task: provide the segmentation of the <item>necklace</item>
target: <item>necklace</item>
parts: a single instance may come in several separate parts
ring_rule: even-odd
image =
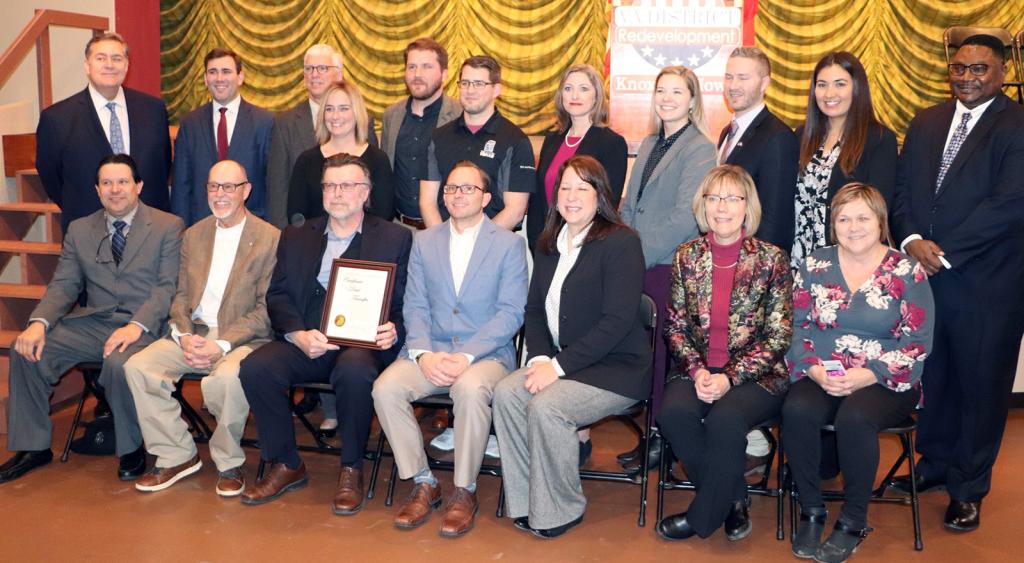
[[[719,265],[712,262],[713,267],[717,268],[726,269],[731,268],[737,265],[739,260],[735,261],[731,264],[727,265]]]
[[[579,140],[575,144],[571,144],[569,141],[570,134],[572,130],[571,126],[567,131],[564,141],[564,144],[569,148],[574,148],[578,146],[582,141],[585,134],[579,137]]]

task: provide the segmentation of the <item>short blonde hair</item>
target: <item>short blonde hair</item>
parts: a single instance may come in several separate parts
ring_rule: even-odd
[[[662,77],[669,74],[679,76],[684,79],[690,94],[692,102],[689,118],[694,127],[704,136],[710,138],[707,127],[706,118],[704,111],[699,78],[692,70],[684,66],[667,66],[660,71],[655,82],[655,89],[652,93],[651,124],[651,134],[657,135],[661,131],[663,124],[654,107],[657,87]]]
[[[562,91],[571,73],[581,73],[587,78],[594,90],[595,96],[594,106],[590,113],[591,124],[602,128],[608,124],[608,102],[603,83],[603,79],[594,67],[588,64],[577,64],[568,68],[563,74],[555,93],[554,102],[560,131],[568,130],[572,123],[571,118],[564,105]]]
[[[351,105],[355,118],[355,135],[356,143],[361,144],[367,142],[368,136],[368,117],[364,101],[358,89],[354,83],[345,80],[341,80],[332,84],[324,94],[317,118],[316,137],[319,145],[325,144],[330,140],[331,135],[326,126],[324,120],[325,107],[330,96],[337,91],[343,91],[349,96]]]
[[[746,203],[743,226],[745,230],[745,237],[750,239],[756,232],[760,223],[762,212],[755,184],[749,173],[742,167],[730,164],[724,164],[711,169],[704,178],[694,197],[692,207],[698,227],[701,233],[707,233],[710,229],[706,216],[706,205],[704,196],[722,184],[733,185],[741,190]]]
[[[888,214],[886,201],[879,190],[871,185],[858,182],[852,182],[845,185],[836,192],[830,204],[830,218],[829,233],[832,243],[837,241],[835,230],[836,219],[839,211],[842,207],[854,201],[859,200],[863,201],[875,215],[879,223],[880,233],[880,242],[889,246],[894,246],[888,224]]]

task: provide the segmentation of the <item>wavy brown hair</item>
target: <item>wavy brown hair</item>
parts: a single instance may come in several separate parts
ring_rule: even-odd
[[[591,185],[597,193],[597,211],[583,244],[603,239],[615,231],[630,228],[622,222],[613,200],[609,179],[603,166],[591,156],[579,155],[568,159],[559,169],[558,176],[544,228],[538,240],[538,250],[550,255],[557,252],[556,244],[559,233],[566,222],[558,210],[559,185],[566,170],[572,168],[583,181]]]

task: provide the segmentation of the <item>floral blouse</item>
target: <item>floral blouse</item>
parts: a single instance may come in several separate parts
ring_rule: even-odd
[[[795,234],[791,254],[791,264],[795,270],[811,252],[829,244],[826,234],[826,223],[827,211],[830,204],[828,193],[828,188],[833,170],[840,154],[840,145],[836,144],[828,154],[824,154],[824,146],[820,147],[812,157],[805,168],[798,174],[795,198]]]
[[[925,358],[931,350],[934,324],[934,301],[924,268],[906,255],[890,248],[871,278],[853,292],[847,287],[839,266],[838,247],[829,246],[810,253],[794,278],[794,331],[792,345],[787,355],[791,381],[805,377],[808,368],[825,360],[839,360],[845,368],[867,368],[874,372],[879,383],[897,392],[906,391],[919,386]]]

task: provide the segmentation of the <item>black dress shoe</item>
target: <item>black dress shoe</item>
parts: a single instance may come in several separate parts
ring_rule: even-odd
[[[819,563],[844,563],[854,553],[872,529],[866,527],[862,529],[854,529],[841,521],[837,521],[832,532],[827,539],[814,554],[814,560]]]
[[[562,535],[572,528],[580,524],[583,519],[583,515],[563,525],[547,529],[541,529],[531,528],[530,531],[536,536],[543,539],[552,539]]]
[[[146,469],[146,450],[141,446],[135,451],[120,457],[118,472],[118,478],[122,481],[129,481],[137,479],[145,473]]]
[[[944,519],[944,526],[948,529],[954,531],[966,532],[976,530],[980,525],[980,513],[981,501],[973,502],[951,500],[946,511]]]
[[[664,439],[659,435],[655,435],[650,442],[650,448],[646,466],[647,471],[657,468],[661,462],[661,458],[664,447]],[[623,468],[627,473],[631,473],[637,475],[641,474],[641,464],[640,455],[638,457],[629,462],[622,464]]]
[[[917,490],[918,494],[946,490],[946,485],[945,480],[924,478],[921,474],[917,474]],[[897,492],[907,495],[911,495],[911,484],[909,475],[903,475],[893,479],[889,487]]]
[[[528,517],[524,517],[513,518],[513,523],[515,528],[527,532],[532,532],[532,529],[529,525],[528,521]]]
[[[659,522],[656,527],[656,532],[661,538],[672,541],[686,539],[693,536],[697,533],[688,522],[687,517],[687,512],[677,514],[666,517]]]
[[[749,514],[750,499],[748,495],[745,499],[734,502],[724,523],[724,528],[728,541],[737,541],[746,538],[751,533],[752,525]]]
[[[21,451],[16,453],[2,465],[0,465],[0,483],[3,483],[15,480],[31,470],[48,464],[52,461],[53,455],[50,449],[38,451]]]
[[[579,462],[578,464],[581,469],[589,461],[592,455],[592,441],[588,439],[587,441],[583,442],[579,442]]]
[[[796,557],[804,559],[812,559],[821,545],[821,537],[824,530],[827,519],[827,512],[822,509],[818,509],[824,511],[819,514],[812,514],[801,510],[800,521],[797,531],[793,539],[792,548],[792,552]]]
[[[618,463],[624,466],[625,464],[634,460],[641,455],[643,443],[641,440],[634,448],[628,451],[617,454],[616,458]]]

